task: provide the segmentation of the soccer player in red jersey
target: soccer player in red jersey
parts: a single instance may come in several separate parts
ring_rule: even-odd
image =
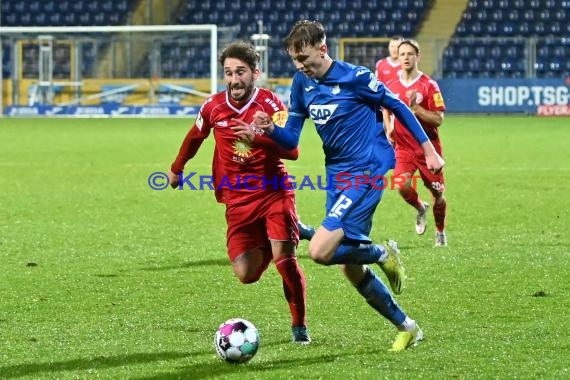
[[[435,247],[447,246],[447,239],[445,231],[446,207],[444,172],[434,173],[428,170],[423,152],[419,145],[407,129],[403,127],[397,119],[392,118],[393,126],[385,125],[394,143],[396,154],[396,165],[394,171],[394,176],[405,176],[408,180],[398,189],[403,199],[417,210],[416,225],[416,232],[421,235],[426,231],[426,213],[429,207],[428,203],[421,200],[412,183],[412,177],[417,169],[425,185],[433,196],[433,212],[436,228]],[[420,47],[415,40],[405,39],[398,45],[398,54],[402,70],[399,77],[388,82],[386,86],[412,109],[439,155],[443,156],[441,143],[438,130],[444,119],[445,104],[437,82],[417,69],[420,58]],[[384,110],[384,119],[390,116]]]
[[[267,112],[277,124],[284,125],[287,118],[287,109],[275,93],[255,86],[255,82],[260,76],[259,55],[251,44],[242,41],[229,44],[223,51],[220,58],[227,89],[211,96],[202,105],[194,124],[187,134],[168,174],[171,186],[175,188],[179,185],[185,164],[196,154],[201,144],[213,131],[215,146],[212,168],[213,182],[217,201],[226,205],[227,234],[227,250],[235,274],[242,283],[247,284],[257,282],[272,260],[282,278],[284,291],[292,317],[293,342],[307,345],[311,341],[306,328],[306,287],[305,276],[296,259],[296,247],[298,243],[297,217],[294,190],[288,182],[288,174],[281,158],[297,160],[298,149],[284,150],[261,130],[254,130],[251,125],[255,111]]]
[[[401,69],[400,62],[398,58],[398,46],[403,39],[403,37],[399,36],[393,36],[390,40],[388,46],[389,54],[388,56],[377,61],[375,68],[375,74],[379,81],[386,83],[393,79],[397,78]]]

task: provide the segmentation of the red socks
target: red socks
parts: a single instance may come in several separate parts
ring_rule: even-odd
[[[438,232],[443,232],[445,227],[446,209],[446,201],[447,200],[443,199],[438,203],[436,202],[433,206],[433,211],[435,222],[436,227]]]
[[[296,256],[282,258],[275,263],[276,267],[282,278],[285,297],[288,303],[292,317],[292,326],[306,326],[306,285],[304,273],[298,264]]]

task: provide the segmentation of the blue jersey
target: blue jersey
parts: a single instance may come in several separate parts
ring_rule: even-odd
[[[324,77],[317,80],[308,77],[299,71],[292,80],[290,116],[312,119],[322,140],[327,169],[333,172],[353,172],[370,170],[375,171],[383,157],[394,160],[388,144],[375,144],[371,142],[385,138],[382,126],[378,121],[377,109],[381,106],[396,104],[399,100],[377,80],[374,74],[367,68],[335,60]]]
[[[271,135],[273,139],[288,149],[297,146],[304,120],[308,118],[312,119],[323,142],[327,177],[333,184],[327,190],[327,216],[321,225],[330,231],[342,228],[347,238],[355,241],[370,242],[369,236],[374,211],[382,196],[383,183],[381,177],[394,165],[394,151],[387,141],[381,125],[379,111],[380,107],[390,110],[412,134],[420,144],[429,140],[421,126],[409,108],[378,81],[373,73],[367,68],[334,60],[329,70],[322,78],[312,79],[300,72],[296,73],[293,79],[289,115],[285,128],[275,127]],[[351,186],[339,187],[337,173],[348,173]],[[361,186],[357,182],[358,176],[372,176],[374,181]]]
[[[312,119],[322,140],[327,169],[333,172],[353,172],[373,170],[379,165],[378,160],[382,158],[386,143],[374,144],[380,139],[385,139],[379,121],[379,106],[388,109],[409,129],[420,144],[429,140],[418,121],[408,107],[379,82],[369,69],[340,61],[334,61],[322,79],[311,79],[299,71],[294,75],[291,90],[291,101],[289,117],[284,129],[275,127],[272,138],[288,149],[297,147],[304,119]]]

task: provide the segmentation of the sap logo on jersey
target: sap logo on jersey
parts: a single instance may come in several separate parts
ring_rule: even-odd
[[[338,106],[339,105],[333,104],[335,105],[310,105],[309,110],[310,116],[315,124],[325,124],[330,118]]]

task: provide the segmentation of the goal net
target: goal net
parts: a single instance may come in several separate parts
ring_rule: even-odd
[[[204,98],[218,91],[218,42],[233,39],[233,31],[229,28],[219,28],[215,25],[157,25],[151,26],[57,27],[0,27],[0,66],[1,114],[10,115],[131,116],[181,116],[196,113]]]
[[[339,59],[358,65],[366,67],[374,72],[376,61],[389,55],[388,44],[391,38],[339,38]]]

